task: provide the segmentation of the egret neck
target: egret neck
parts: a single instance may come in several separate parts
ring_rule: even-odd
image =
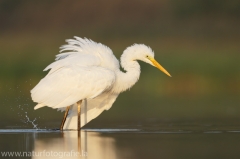
[[[113,87],[114,91],[115,91],[119,93],[131,88],[139,79],[140,75],[141,72],[139,63],[137,61],[137,57],[134,57],[135,54],[126,49],[122,55],[121,58],[121,64],[122,68],[127,72],[123,72],[119,70],[116,74],[116,84],[114,88]]]

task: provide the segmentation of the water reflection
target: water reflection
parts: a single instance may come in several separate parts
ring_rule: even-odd
[[[80,134],[76,131],[66,131],[62,132],[53,130],[54,131],[44,130],[8,130],[0,130],[0,155],[4,152],[28,152],[33,154],[31,155],[18,157],[14,156],[8,158],[35,159],[55,159],[59,158],[70,159],[80,158],[89,159],[134,159],[157,158],[180,159],[190,158],[199,159],[203,158],[208,159],[219,158],[217,159],[235,158],[239,158],[240,154],[239,148],[240,146],[240,131],[239,126],[235,127],[218,127],[214,126],[207,129],[204,127],[189,127],[184,129],[174,128],[161,127],[162,130],[151,129],[147,130],[127,129],[84,129]]]
[[[75,131],[63,131],[60,136],[56,137],[51,137],[49,138],[48,136],[44,137],[45,136],[37,137],[34,141],[34,147],[33,151],[36,155],[31,158],[36,159],[42,159],[43,157],[47,159],[62,158],[70,159],[81,158],[109,158],[113,159],[117,158],[115,152],[115,139],[111,137],[101,137],[99,132],[91,132],[83,131],[79,132]]]

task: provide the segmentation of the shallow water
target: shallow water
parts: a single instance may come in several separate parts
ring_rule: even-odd
[[[100,159],[135,159],[156,158],[179,159],[196,159],[201,158],[208,159],[214,159],[239,158],[240,154],[240,127],[236,126],[215,126],[209,125],[205,126],[193,125],[187,125],[161,126],[153,125],[155,126],[147,127],[129,128],[126,126],[117,128],[93,129],[82,129],[80,133],[76,131],[65,131],[41,129],[0,129],[0,144],[1,158],[5,158],[3,153],[12,153],[7,156],[13,155],[9,158],[31,158],[35,159],[50,158],[77,158]],[[16,157],[20,155],[22,157]]]

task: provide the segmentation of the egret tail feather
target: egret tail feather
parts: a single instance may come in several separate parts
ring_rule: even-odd
[[[42,104],[37,104],[34,108],[34,110],[38,109],[47,105]]]

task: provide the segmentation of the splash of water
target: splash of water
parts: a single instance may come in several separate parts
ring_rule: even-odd
[[[27,114],[27,112],[25,112],[25,116],[27,120],[26,123],[29,123],[33,125],[33,128],[38,130],[38,126],[37,128],[38,124],[35,124],[36,118],[34,120],[30,120],[30,119]]]

